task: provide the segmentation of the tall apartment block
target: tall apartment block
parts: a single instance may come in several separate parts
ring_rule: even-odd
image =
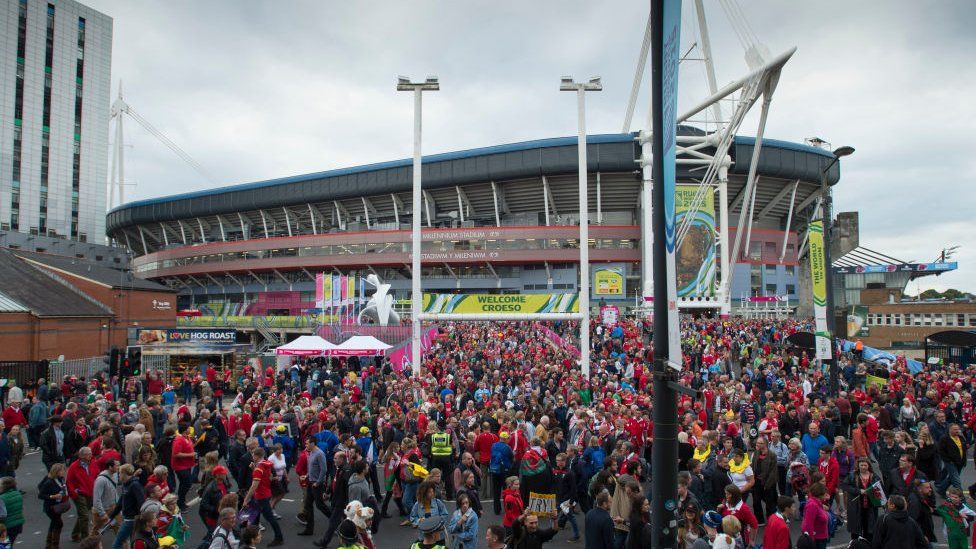
[[[110,76],[113,22],[110,17],[72,0],[0,0],[0,233],[21,233],[46,240],[50,238],[103,244],[105,240],[108,138],[110,107]]]

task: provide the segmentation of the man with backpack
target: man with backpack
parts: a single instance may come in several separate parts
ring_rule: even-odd
[[[499,441],[494,443],[491,447],[491,457],[489,465],[489,471],[492,477],[494,489],[494,510],[496,515],[501,514],[501,494],[505,487],[505,479],[512,467],[514,459],[514,452],[507,442],[510,436],[508,432],[503,431],[500,435]]]

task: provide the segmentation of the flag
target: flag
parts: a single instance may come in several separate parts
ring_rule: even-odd
[[[347,278],[348,289],[347,287],[348,302],[346,315],[347,317],[347,322],[353,316],[354,312],[356,296],[356,278],[352,276]]]
[[[875,507],[882,507],[886,505],[887,499],[883,488],[880,481],[877,481],[869,487],[866,493],[870,504]]]
[[[339,275],[331,275],[332,281],[332,288],[330,303],[331,323],[335,323],[337,316],[336,312],[340,298],[340,282]]]
[[[526,509],[531,513],[541,517],[555,518],[556,483],[551,469],[539,450],[530,447],[525,453],[519,465],[520,489],[523,501],[527,502]]]

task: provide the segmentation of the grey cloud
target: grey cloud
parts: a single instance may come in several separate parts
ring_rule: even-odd
[[[425,98],[425,152],[436,152],[576,133],[573,97],[556,91],[559,75],[603,76],[606,91],[588,97],[588,129],[593,133],[619,131],[646,18],[647,2],[505,1],[231,2],[143,2],[88,0],[88,4],[115,18],[113,79],[124,79],[128,102],[226,184],[407,157],[411,152],[411,101],[393,89],[395,75],[439,75],[443,91]],[[976,17],[976,3],[968,1],[832,1],[810,2],[740,1],[757,36],[775,53],[798,46],[780,81],[767,131],[769,137],[798,141],[813,135],[857,147],[857,154],[843,162],[843,178],[836,190],[837,209],[861,211],[862,241],[899,258],[931,259],[943,243],[971,244],[974,162],[965,152],[976,107],[964,100],[976,83],[971,67],[976,35],[969,28]],[[127,175],[139,185],[128,196],[142,198],[208,187],[207,183],[144,131],[128,125]],[[720,85],[747,72],[740,46],[717,2],[707,2]],[[682,67],[681,106],[688,106],[706,95],[701,63],[689,62]],[[976,259],[964,246],[960,272],[921,282],[973,289],[968,276]],[[686,0],[683,51],[693,42],[692,2]],[[635,121],[644,120],[647,92],[640,97]],[[755,115],[743,127],[742,133],[754,133]]]

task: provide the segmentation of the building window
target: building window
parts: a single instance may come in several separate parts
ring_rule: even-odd
[[[756,261],[761,260],[762,252],[762,243],[754,241],[750,242],[749,251],[749,258]]]
[[[777,288],[776,284],[766,284],[765,288],[766,290],[766,295],[776,295]]]
[[[786,276],[791,277],[795,277],[796,273],[796,267],[791,265],[788,265],[784,267],[784,272]]]
[[[897,313],[893,315],[893,317],[894,325],[899,326],[901,325],[902,321],[902,315]]]
[[[795,296],[796,292],[795,285],[791,284],[786,284],[785,287],[785,293],[790,296]]]
[[[48,4],[45,55],[45,76],[42,109],[42,133],[40,188],[42,197],[40,202],[39,219],[39,233],[44,235],[49,233],[47,226],[48,203],[45,197],[48,190],[49,174],[49,146],[44,145],[44,140],[49,140],[49,134],[51,122],[52,71],[55,27],[55,8],[54,4]]]
[[[765,273],[767,277],[775,277],[776,275],[776,269],[777,271],[776,265],[772,264],[768,264],[764,266]]]
[[[75,138],[73,151],[72,174],[72,189],[70,238],[77,239],[79,235],[78,221],[80,208],[79,200],[80,188],[80,180],[81,150],[80,141],[82,122],[84,61],[85,27],[85,18],[79,18],[78,25],[78,48],[79,54],[76,66],[76,93],[74,111],[74,132]]]
[[[762,271],[760,265],[754,264],[750,266],[750,283],[752,295],[760,295],[762,288]]]
[[[892,325],[892,315],[890,314],[885,314],[884,317],[885,317],[884,324],[887,325]]]

